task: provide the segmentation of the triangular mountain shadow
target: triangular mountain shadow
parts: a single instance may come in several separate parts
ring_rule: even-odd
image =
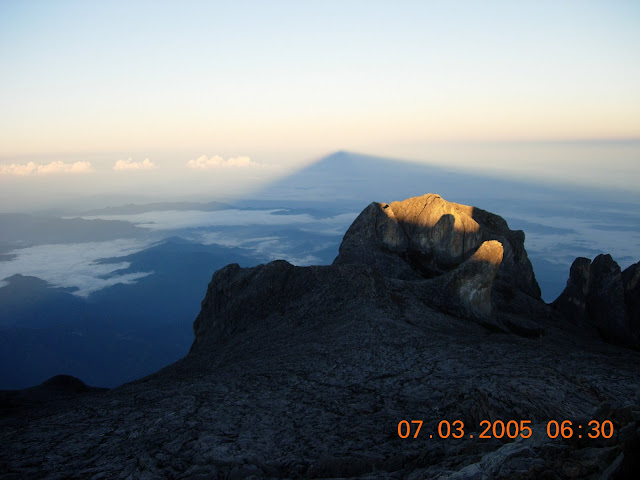
[[[237,205],[255,206],[255,199],[260,200],[261,207],[302,206],[322,203],[343,210],[361,209],[373,200],[383,201],[389,198],[402,199],[421,195],[428,191],[436,191],[446,198],[454,198],[463,203],[473,204],[496,211],[501,211],[505,201],[520,200],[535,201],[538,213],[541,206],[555,204],[554,208],[558,208],[557,202],[561,200],[563,205],[568,198],[571,203],[594,202],[592,189],[586,189],[573,186],[549,185],[462,171],[458,168],[447,168],[436,165],[342,151],[338,151],[322,158],[242,199],[232,202]],[[598,196],[599,206],[616,202],[606,202],[607,196]]]

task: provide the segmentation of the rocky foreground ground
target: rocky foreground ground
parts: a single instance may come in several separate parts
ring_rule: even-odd
[[[487,212],[446,202],[436,195],[389,204],[371,204],[348,230],[334,265],[322,267],[295,267],[282,260],[245,270],[233,264],[215,273],[194,325],[195,339],[189,356],[151,376],[109,391],[93,390],[71,379],[61,378],[27,391],[1,393],[0,478],[225,478],[285,478],[596,479],[636,478],[640,468],[640,352],[611,343],[594,319],[568,317],[564,309],[544,304],[524,248],[524,234],[509,230],[504,220]],[[531,438],[479,438],[483,421],[531,420]],[[549,438],[546,425],[551,419],[586,426],[567,438]],[[465,422],[463,438],[438,438],[438,424],[444,420]],[[614,428],[610,438],[587,438],[587,423],[610,420]],[[399,438],[399,421],[423,420],[419,438]]]

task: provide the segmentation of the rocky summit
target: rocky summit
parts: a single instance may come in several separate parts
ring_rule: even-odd
[[[248,269],[232,264],[214,273],[194,326],[195,339],[188,356],[151,376],[105,392],[68,379],[28,390],[2,393],[0,478],[97,478],[258,479],[262,478],[611,479],[635,478],[640,469],[640,355],[628,338],[638,311],[638,267],[619,273],[606,258],[574,263],[566,290],[553,305],[544,304],[524,246],[524,232],[510,230],[503,218],[483,210],[446,201],[436,194],[396,202],[369,204],[346,232],[337,259],[329,266],[297,267],[280,260]]]

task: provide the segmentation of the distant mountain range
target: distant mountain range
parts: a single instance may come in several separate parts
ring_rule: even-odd
[[[78,218],[64,218],[25,214],[0,213],[0,253],[10,248],[41,244],[77,243],[84,242],[113,240],[119,238],[138,237],[146,234],[145,230],[125,221],[94,219],[90,220]]]

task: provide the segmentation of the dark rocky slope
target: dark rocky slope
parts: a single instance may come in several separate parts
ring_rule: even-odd
[[[583,328],[595,329],[607,341],[640,350],[640,262],[630,266],[623,272],[610,255],[598,255],[592,263],[588,258],[580,257],[573,262],[566,288],[552,305],[568,319]]]
[[[345,236],[338,258],[331,266],[301,268],[282,261],[245,269],[231,264],[214,274],[194,327],[195,340],[188,356],[154,375],[102,394],[80,394],[2,416],[0,471],[2,478],[401,478],[479,479],[522,478],[568,479],[634,478],[640,456],[640,353],[603,342],[592,331],[564,320],[561,313],[543,303],[524,249],[522,232],[512,232],[500,217],[430,195],[391,204],[372,204],[359,216]],[[548,420],[586,422],[611,420],[615,428],[611,439],[549,438],[545,432]],[[528,439],[479,439],[481,420],[531,420],[533,435]],[[435,439],[440,420],[463,420],[466,434],[462,439]],[[419,438],[399,439],[397,427],[400,420],[424,420]],[[628,283],[632,308],[634,282]]]

